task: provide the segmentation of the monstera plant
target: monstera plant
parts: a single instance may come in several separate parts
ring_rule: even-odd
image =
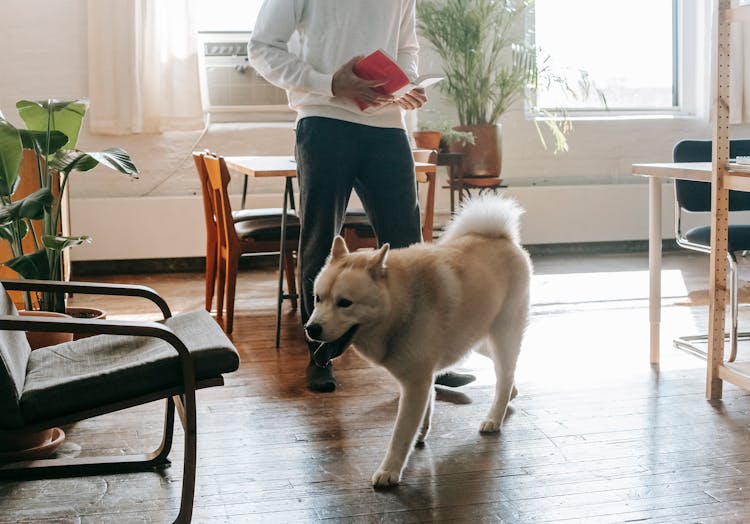
[[[62,208],[70,175],[74,172],[89,171],[100,164],[136,179],[138,171],[127,152],[119,148],[109,148],[99,152],[86,152],[76,149],[80,129],[88,107],[88,100],[81,99],[73,101],[19,101],[16,105],[20,117],[26,125],[25,129],[16,127],[0,115],[0,237],[8,242],[13,257],[2,263],[27,279],[60,280],[62,275],[61,261],[63,250],[92,240],[87,236],[63,236],[61,224]],[[36,190],[23,197],[16,197],[16,191],[19,186],[22,162],[34,162],[37,177]],[[64,312],[65,304],[58,295],[42,293],[38,298],[38,306],[41,310]],[[30,298],[26,295],[24,305],[29,310],[32,306]],[[23,243],[26,237],[31,237],[32,242]]]

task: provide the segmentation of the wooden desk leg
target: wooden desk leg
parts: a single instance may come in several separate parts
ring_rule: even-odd
[[[282,305],[284,298],[283,285],[285,265],[286,239],[287,213],[290,199],[293,201],[293,194],[292,177],[285,177],[286,181],[283,202],[281,222],[280,245],[279,263],[278,284],[277,299],[276,330],[275,343],[278,352],[280,345],[280,335],[281,313]]]
[[[657,177],[649,177],[649,308],[650,330],[650,364],[658,364],[660,360],[660,328],[661,294],[662,230],[662,183]]]
[[[424,222],[422,229],[423,242],[433,242],[434,214],[436,177],[436,172],[431,173],[426,173],[428,181],[428,191],[426,196]]]
[[[245,209],[247,192],[248,182],[248,178],[250,177],[246,174],[245,173],[244,178],[242,195],[241,204],[241,209]]]
[[[449,179],[450,201],[450,207],[451,219],[455,213],[454,194],[455,175],[456,176],[455,170],[455,166],[452,161],[448,169],[449,169]]]

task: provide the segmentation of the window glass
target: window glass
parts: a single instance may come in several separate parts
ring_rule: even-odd
[[[566,107],[570,109],[623,111],[676,109],[677,103],[674,0],[535,0],[535,42],[541,53],[540,69],[547,68],[547,73],[566,79],[568,84],[580,93],[574,100],[555,84],[538,92],[537,105],[541,108]],[[582,78],[587,78],[590,86],[588,96],[582,96],[580,86]]]

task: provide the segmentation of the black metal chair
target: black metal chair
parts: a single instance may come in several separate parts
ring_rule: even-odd
[[[677,244],[683,248],[706,253],[711,253],[710,238],[711,230],[710,226],[698,226],[682,232],[682,220],[685,213],[711,213],[711,183],[676,179],[675,184],[675,236]],[[736,359],[738,339],[750,338],[750,333],[738,333],[738,279],[737,254],[750,250],[750,225],[729,225],[728,231],[729,299],[731,314],[731,325],[729,335],[730,353],[728,361],[732,362]],[[712,142],[708,140],[682,140],[676,144],[673,150],[673,162],[706,162],[712,160]],[[676,347],[693,353],[705,358],[707,353],[695,345],[696,342],[707,342],[707,335],[677,337],[673,342]],[[750,193],[730,190],[729,199],[729,211],[733,212],[750,210]],[[750,139],[730,140],[730,158],[750,155]]]

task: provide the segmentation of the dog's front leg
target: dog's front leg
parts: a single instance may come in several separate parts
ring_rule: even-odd
[[[424,417],[432,387],[432,381],[429,377],[418,383],[413,382],[402,386],[396,422],[387,453],[380,466],[373,476],[372,481],[373,486],[380,487],[395,485],[400,482],[401,474],[413,445],[416,434]]]

